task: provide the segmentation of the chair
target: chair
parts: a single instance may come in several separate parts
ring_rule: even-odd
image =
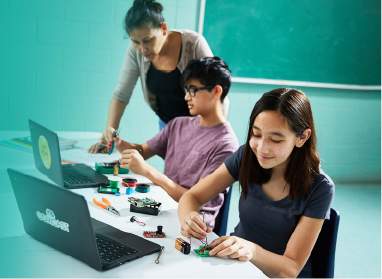
[[[228,219],[230,202],[232,193],[232,185],[231,185],[228,192],[224,196],[224,202],[215,220],[215,225],[213,230],[217,235],[221,236],[226,235]]]
[[[335,254],[337,238],[338,228],[339,224],[340,216],[339,212],[331,208],[330,213],[330,220],[325,220],[320,233],[311,254],[311,258],[313,267],[313,278],[333,278],[334,276]]]

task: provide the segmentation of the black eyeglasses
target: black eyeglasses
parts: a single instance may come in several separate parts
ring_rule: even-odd
[[[185,86],[184,91],[186,96],[187,93],[189,93],[191,97],[194,97],[197,91],[203,90],[206,89],[212,89],[216,87],[214,86],[204,86],[206,87],[194,88],[186,88]]]

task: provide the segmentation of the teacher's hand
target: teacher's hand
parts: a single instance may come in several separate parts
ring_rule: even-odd
[[[93,145],[88,149],[88,153],[94,154],[96,153],[100,153],[104,154],[109,152],[108,147],[108,145],[110,141],[112,138],[112,133],[114,130],[114,128],[109,127],[107,128],[106,128],[104,132],[101,136],[98,143],[97,143]]]

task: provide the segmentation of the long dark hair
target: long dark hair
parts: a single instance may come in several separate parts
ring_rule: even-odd
[[[249,144],[252,134],[252,127],[256,117],[263,111],[276,111],[285,117],[291,131],[298,137],[307,129],[311,129],[311,135],[301,148],[294,147],[285,173],[285,181],[290,184],[289,197],[293,199],[301,197],[309,193],[314,174],[318,173],[320,161],[319,156],[316,150],[316,142],[317,142],[312,112],[309,100],[303,92],[295,89],[283,88],[278,88],[264,94],[254,107],[249,122],[248,133],[239,175],[239,180],[244,197],[246,198],[250,183],[264,184],[270,180],[273,169],[263,169],[258,162],[256,157]]]
[[[132,7],[128,11],[125,17],[124,24],[125,29],[128,35],[132,30],[143,27],[147,23],[149,28],[160,28],[164,20],[162,13],[163,9],[162,5],[154,0],[135,0]]]

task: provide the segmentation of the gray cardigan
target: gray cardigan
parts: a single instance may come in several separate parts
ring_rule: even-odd
[[[127,49],[123,65],[120,74],[118,83],[111,98],[119,100],[128,104],[137,81],[138,77],[141,77],[142,89],[146,103],[156,112],[156,96],[149,92],[146,81],[147,75],[150,65],[150,61],[145,58],[134,46],[132,42],[130,42]],[[203,36],[191,30],[171,30],[182,34],[182,51],[181,58],[177,66],[181,73],[182,73],[190,60],[205,57],[212,57],[213,55],[211,50],[207,42]],[[226,97],[223,104],[223,113],[228,116],[229,101],[227,97]]]

